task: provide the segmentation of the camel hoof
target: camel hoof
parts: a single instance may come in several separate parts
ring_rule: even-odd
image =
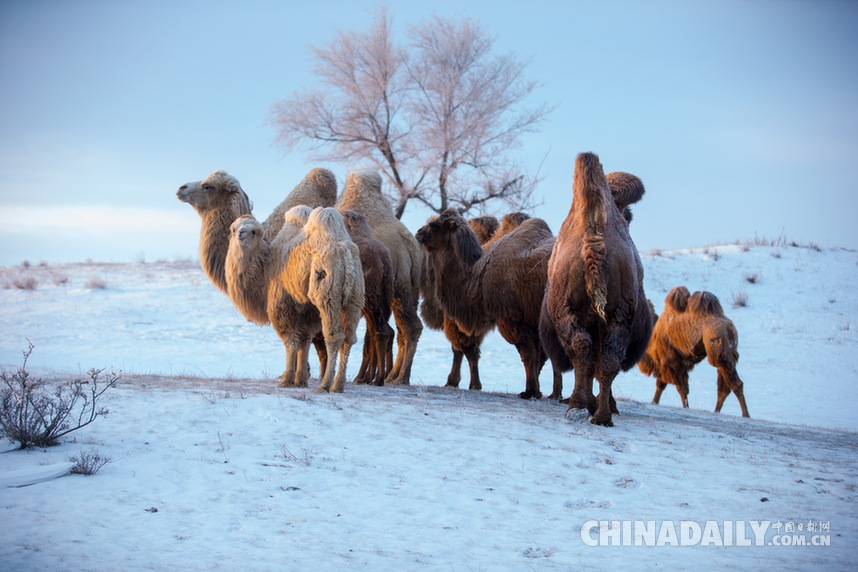
[[[329,391],[328,389],[321,386],[319,386],[313,390],[315,394],[316,393],[328,393]]]
[[[457,389],[459,388],[459,384],[457,381],[456,383],[448,381],[445,385],[444,387],[447,388],[452,388]]]
[[[475,385],[469,386],[469,390],[474,391],[481,391],[482,389],[481,383],[477,385]]]
[[[540,399],[542,396],[541,392],[533,392],[533,393],[525,391],[525,392],[520,393],[519,396],[522,399],[530,400],[533,399]]]
[[[405,380],[397,379],[398,380],[385,381],[385,385],[390,386],[406,386],[410,385],[409,381]]]
[[[606,427],[613,427],[614,425],[609,416],[605,416],[599,417],[594,416],[590,422],[595,425],[598,425]]]

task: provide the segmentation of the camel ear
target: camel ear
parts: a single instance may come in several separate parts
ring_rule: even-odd
[[[482,255],[482,250],[476,236],[468,225],[466,224],[458,227],[454,233],[453,240],[457,253],[461,260],[470,266],[476,263]]]

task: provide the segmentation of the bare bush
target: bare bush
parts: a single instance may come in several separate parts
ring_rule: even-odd
[[[742,307],[746,307],[748,302],[748,298],[747,293],[741,290],[733,292],[731,291],[732,295],[733,305],[734,308]]]
[[[76,464],[71,470],[71,474],[80,474],[88,476],[94,475],[104,466],[115,461],[112,457],[105,455],[101,455],[95,448],[88,451],[81,450],[80,455],[68,456],[68,461]]]
[[[41,378],[31,378],[25,367],[35,345],[28,340],[29,348],[23,351],[23,366],[14,373],[0,372],[0,435],[20,444],[20,448],[52,446],[58,444],[60,438],[89,424],[99,417],[108,413],[107,409],[99,406],[99,399],[106,390],[114,386],[120,378],[119,372],[111,372],[105,383],[98,378],[104,369],[90,369],[85,380],[78,379],[57,384],[49,384]]]
[[[760,278],[760,274],[758,273],[745,273],[744,272],[743,277],[748,283],[753,284],[757,283]]]
[[[99,277],[92,277],[86,284],[86,288],[91,289],[107,289],[107,282],[103,278]]]
[[[12,283],[15,288],[24,290],[28,290],[33,291],[37,289],[38,285],[38,280],[34,275],[30,274],[25,274],[17,276],[13,279]]]

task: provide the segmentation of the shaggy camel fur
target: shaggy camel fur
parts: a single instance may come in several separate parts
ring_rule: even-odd
[[[699,291],[692,294],[682,285],[670,291],[665,300],[665,307],[661,317],[656,316],[652,337],[645,355],[638,364],[639,368],[645,375],[655,376],[657,388],[652,402],[657,404],[668,383],[674,385],[679,393],[684,408],[688,408],[689,372],[705,358],[717,371],[717,388],[718,394],[715,411],[719,413],[725,400],[732,390],[739,401],[743,417],[749,417],[743,391],[743,384],[735,369],[739,358],[738,347],[738,334],[733,322],[725,316],[721,304],[715,295],[706,291]]]
[[[306,387],[309,376],[309,367],[306,350],[311,341],[316,345],[323,372],[326,367],[327,355],[322,334],[322,321],[318,310],[311,302],[297,302],[276,278],[282,270],[284,258],[288,261],[289,253],[286,249],[296,245],[295,238],[303,235],[303,228],[312,210],[308,207],[296,207],[285,214],[285,223],[273,248],[264,237],[262,225],[251,215],[243,215],[231,224],[231,235],[226,262],[226,275],[229,297],[238,310],[248,319],[262,325],[271,324],[284,344],[286,355],[286,368],[281,378],[280,387]]]
[[[231,298],[238,308],[248,308],[246,315],[261,316],[264,302],[269,308],[273,304],[280,308],[290,303],[303,307],[310,304],[317,309],[328,357],[318,391],[342,392],[344,386],[347,362],[351,346],[356,342],[355,332],[365,298],[363,276],[358,248],[350,239],[341,215],[335,209],[319,207],[311,212],[301,229],[308,207],[299,206],[287,211],[282,229],[270,246],[263,237],[261,225],[250,216],[240,217],[233,225],[227,264]],[[318,323],[313,320],[305,322],[296,319],[284,325],[287,356],[287,371],[281,386],[287,385],[292,374],[296,385],[306,385],[307,370],[306,365],[311,334],[315,333]],[[340,356],[340,370],[336,371],[338,352]]]
[[[369,384],[381,386],[393,365],[392,351],[394,332],[389,323],[393,294],[393,269],[389,250],[382,242],[374,238],[370,227],[365,217],[353,211],[345,210],[341,212],[350,237],[359,249],[364,278],[366,298],[362,313],[366,322],[366,330],[363,349],[363,360],[358,374],[354,381],[357,384]]]
[[[523,398],[541,398],[538,376],[547,358],[540,344],[538,332],[540,305],[546,282],[546,269],[554,238],[544,221],[535,218],[527,220],[483,253],[474,233],[455,209],[447,209],[436,219],[429,222],[416,233],[417,240],[425,248],[434,272],[435,296],[442,306],[445,317],[453,321],[459,330],[469,336],[483,335],[496,325],[505,340],[516,346],[526,370],[526,390],[519,395]]]
[[[362,214],[368,221],[374,237],[382,242],[389,250],[394,272],[394,286],[392,310],[397,328],[397,356],[393,367],[384,382],[390,384],[408,384],[418,341],[422,331],[422,324],[418,315],[419,292],[421,265],[421,249],[406,226],[394,216],[393,211],[381,190],[382,178],[376,171],[362,170],[347,174],[343,193],[336,206],[339,211],[351,210]]]
[[[252,204],[236,179],[224,171],[216,170],[203,180],[182,185],[177,193],[178,200],[192,205],[202,219],[200,238],[200,256],[201,264],[209,279],[224,293],[228,293],[224,272],[224,265],[230,237],[230,225],[241,215],[251,213]],[[303,204],[311,207],[322,206],[332,206],[336,200],[337,189],[335,176],[328,169],[314,168],[306,176],[274,211],[262,225],[269,243],[273,240],[283,223],[283,214],[292,207]]]
[[[468,361],[470,377],[469,390],[482,390],[478,365],[481,353],[480,348],[482,341],[490,329],[471,335],[466,334],[459,329],[454,320],[444,316],[443,308],[435,293],[435,277],[434,270],[424,246],[420,245],[424,250],[421,277],[421,301],[420,312],[425,324],[432,329],[444,331],[446,338],[450,341],[453,353],[453,360],[450,373],[447,379],[446,387],[458,388],[461,380],[461,367],[464,357]],[[530,216],[523,213],[511,213],[504,216],[502,225],[494,216],[485,216],[468,219],[468,223],[484,253],[488,247],[515,228]]]
[[[469,219],[468,222],[469,226],[474,233],[479,243],[483,245],[490,240],[499,227],[499,221],[493,216],[488,215]]]
[[[643,289],[643,269],[635,246],[628,233],[628,223],[619,209],[597,155],[583,152],[576,159],[571,209],[560,230],[549,261],[548,276],[549,284],[544,297],[540,322],[540,337],[555,369],[562,372],[575,369],[575,385],[568,410],[587,408],[593,416],[591,423],[612,426],[612,412],[617,412],[611,389],[612,382],[620,370],[626,371],[635,365],[647,349],[653,325],[653,317]],[[598,400],[593,396],[593,377],[599,381],[600,389]],[[637,198],[644,194],[641,184]]]

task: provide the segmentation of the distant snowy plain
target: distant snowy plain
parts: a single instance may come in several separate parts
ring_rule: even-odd
[[[516,351],[495,332],[483,344],[481,393],[443,388],[449,369],[451,350],[442,333],[423,330],[409,388],[372,388],[347,385],[344,395],[317,395],[306,389],[278,389],[275,382],[285,363],[282,345],[272,329],[249,324],[193,263],[84,264],[0,269],[0,365],[7,371],[18,368],[28,338],[36,345],[27,369],[54,380],[83,375],[90,367],[122,369],[121,383],[104,397],[111,412],[56,448],[0,453],[0,484],[12,484],[23,475],[50,472],[82,450],[96,450],[114,460],[94,476],[62,476],[28,486],[0,488],[0,568],[7,570],[441,570],[700,569],[849,570],[858,555],[858,252],[751,243],[642,254],[647,294],[660,314],[666,292],[678,285],[715,292],[739,331],[739,370],[752,419],[742,419],[735,397],[729,396],[720,415],[713,414],[716,372],[704,361],[691,374],[690,410],[681,409],[676,389],[668,387],[659,406],[649,404],[656,384],[636,370],[621,374],[613,385],[620,413],[611,429],[565,419],[565,406],[547,400],[521,401],[525,375]],[[580,528],[592,520],[673,522],[718,523],[720,540],[686,546],[587,546]],[[829,524],[830,546],[774,546],[775,524]],[[768,522],[763,546],[736,546],[735,523]],[[542,392],[551,393],[550,366],[541,377]],[[359,345],[348,366],[353,377],[360,363]],[[14,282],[32,278],[35,290],[17,289]],[[745,294],[747,306],[733,307],[733,299]],[[574,380],[566,375],[564,395],[570,394]],[[586,537],[599,539],[599,524]]]

